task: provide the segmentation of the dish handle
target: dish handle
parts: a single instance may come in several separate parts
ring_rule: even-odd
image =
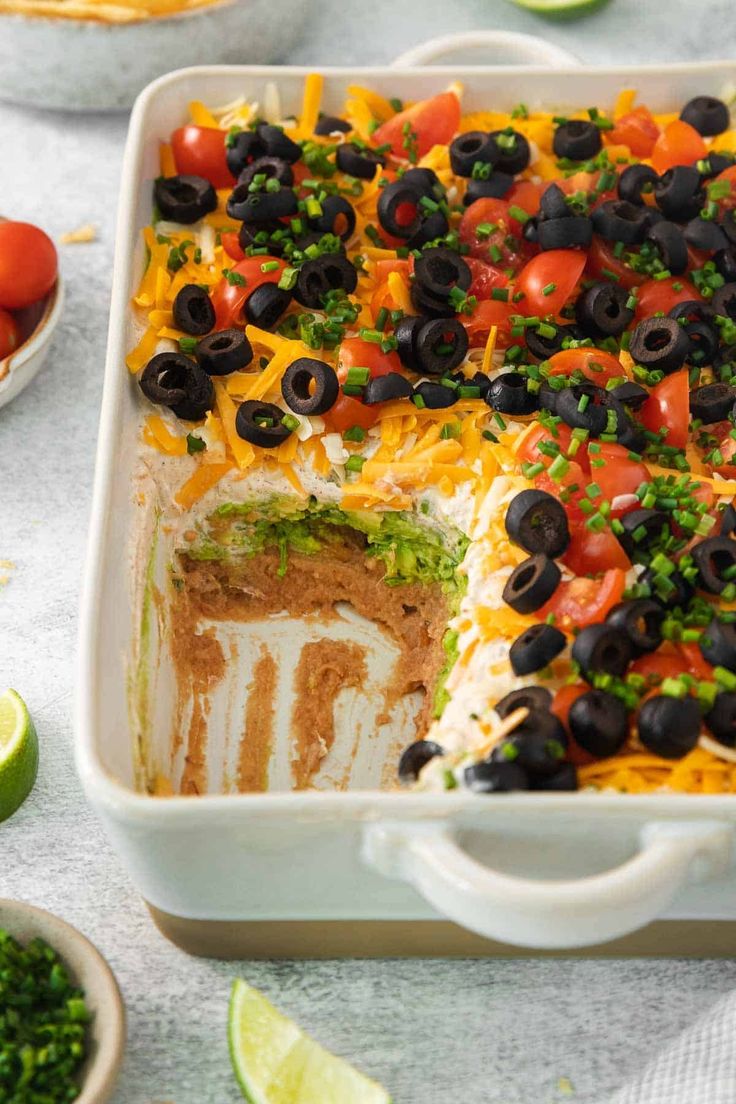
[[[600,943],[625,935],[655,920],[690,878],[706,881],[724,872],[730,863],[733,838],[732,828],[720,821],[654,821],[642,827],[639,853],[611,871],[574,880],[533,880],[494,871],[471,858],[456,840],[452,826],[444,822],[415,823],[385,822],[369,825],[364,832],[363,855],[368,864],[386,876],[408,881],[437,911],[458,924],[491,939],[520,946],[543,949],[563,949]]]
[[[576,67],[581,64],[579,58],[567,50],[538,36],[503,30],[492,29],[462,32],[435,37],[404,52],[391,63],[393,67],[414,67],[435,64],[457,64],[462,60],[465,64],[538,66],[558,68]]]

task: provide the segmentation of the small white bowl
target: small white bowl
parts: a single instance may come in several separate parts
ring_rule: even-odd
[[[64,296],[62,281],[58,276],[53,288],[43,300],[13,314],[20,324],[23,341],[17,349],[5,358],[0,358],[0,407],[4,406],[14,398],[31,382],[46,360],[54,331],[61,315]]]
[[[39,937],[55,950],[67,969],[74,984],[83,990],[86,1003],[93,1017],[90,1026],[90,1043],[87,1061],[82,1070],[81,1091],[74,1104],[102,1104],[110,1098],[122,1061],[126,1037],[125,1012],[118,986],[108,964],[93,945],[77,930],[51,913],[22,902],[0,899],[0,925],[23,945]]]
[[[210,6],[127,23],[109,23],[88,19],[39,17],[16,14],[0,14],[0,98],[41,107],[86,110],[115,110],[129,107],[145,85],[170,70],[202,64],[265,64],[286,55],[296,40],[310,7],[302,0],[220,0]]]

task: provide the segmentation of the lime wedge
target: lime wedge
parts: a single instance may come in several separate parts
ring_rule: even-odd
[[[390,1104],[390,1097],[382,1087],[362,1074],[342,1059],[328,1052],[308,1036],[293,1022],[276,1010],[262,994],[240,979],[233,983],[230,1005],[228,1030],[230,1049],[234,1070],[245,1099],[252,1104]]]
[[[24,702],[14,690],[8,690],[0,696],[0,821],[10,817],[25,800],[31,791],[36,778],[38,765],[38,742],[35,728]]]
[[[544,16],[555,19],[570,19],[589,14],[606,4],[609,0],[508,0],[514,5]]]

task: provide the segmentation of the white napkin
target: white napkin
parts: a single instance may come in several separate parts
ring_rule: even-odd
[[[608,1100],[606,1104],[736,1104],[736,992],[718,1001],[710,1011],[699,1019],[653,1060],[640,1074]]]

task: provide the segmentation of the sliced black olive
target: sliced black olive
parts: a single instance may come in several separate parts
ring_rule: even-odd
[[[241,438],[254,445],[264,448],[274,448],[284,442],[293,431],[283,424],[284,411],[273,403],[255,400],[246,400],[240,404],[236,413],[235,424],[236,431]]]
[[[292,189],[283,187],[277,192],[249,192],[249,185],[237,184],[228,198],[226,207],[228,215],[245,223],[260,225],[270,223],[275,220],[295,215],[298,209],[297,197]]]
[[[275,125],[260,122],[256,129],[256,133],[262,144],[267,155],[285,160],[290,163],[294,163],[301,159],[302,153],[301,147],[287,136],[281,128]]]
[[[414,387],[413,394],[419,396],[427,409],[442,409],[454,405],[458,399],[456,390],[441,383],[423,381]]]
[[[613,624],[600,623],[587,626],[581,629],[572,646],[572,658],[579,666],[585,678],[597,673],[605,673],[620,677],[624,674],[632,657],[632,647],[627,633]]]
[[[586,248],[592,240],[593,226],[591,219],[586,216],[578,216],[575,215],[563,218],[547,219],[537,222],[537,238],[541,249],[545,251],[555,249],[573,248],[577,247]]]
[[[479,393],[477,397],[484,400],[490,387],[491,381],[489,376],[479,370],[473,376],[468,378],[461,372],[454,373],[452,377],[453,381],[457,383],[459,387],[470,387],[477,388]]]
[[[520,766],[513,762],[480,762],[465,768],[463,776],[465,786],[473,792],[480,794],[512,792],[529,789],[529,780],[527,774]]]
[[[188,284],[181,288],[174,300],[172,310],[174,323],[177,328],[191,335],[201,336],[209,332],[215,324],[216,319],[215,310],[209,295],[203,288],[195,284]]]
[[[448,222],[443,210],[430,211],[424,218],[418,229],[406,244],[411,249],[421,249],[426,245],[443,237],[447,234],[449,227]]]
[[[690,553],[698,571],[697,586],[711,594],[720,594],[736,574],[736,542],[729,537],[719,535],[705,538],[692,547]]]
[[[560,732],[563,738],[559,740],[543,731],[530,731],[522,732],[518,729],[509,737],[494,747],[490,757],[492,762],[505,763],[513,763],[520,767],[533,779],[550,777],[558,770],[565,756],[566,736],[560,724]],[[551,718],[556,721],[551,713],[537,715],[531,714],[523,724],[527,725],[538,718]],[[544,729],[553,728],[544,724]]]
[[[557,408],[557,403],[560,392],[553,387],[546,380],[541,383],[537,396],[540,409],[556,414]]]
[[[715,313],[711,305],[703,301],[687,300],[673,306],[668,313],[668,317],[678,320],[685,319],[687,323],[698,322],[702,322],[709,323],[713,320]]]
[[[453,370],[464,361],[468,350],[468,337],[467,332],[460,322],[453,318],[439,318],[424,323],[416,334],[414,348],[414,357],[420,373],[432,376],[442,375]]]
[[[734,155],[727,151],[716,151],[710,150],[705,160],[705,165],[701,167],[701,175],[703,179],[709,179],[717,176],[726,169],[734,165]],[[704,167],[707,166],[706,171],[702,171]]]
[[[413,393],[412,384],[404,376],[397,372],[390,372],[384,375],[371,378],[364,389],[363,398],[364,404],[369,405],[410,397]]]
[[[582,383],[565,388],[559,392],[556,405],[556,411],[566,424],[573,428],[587,429],[591,436],[597,437],[609,429],[609,411],[613,410],[616,417],[615,427],[610,431],[615,432],[617,428],[622,428],[625,415],[621,418],[615,409],[616,401],[603,389],[592,383]]]
[[[518,493],[508,506],[505,519],[505,527],[510,540],[532,554],[541,552],[552,558],[560,557],[569,546],[570,536],[568,521],[563,505],[549,493],[536,489],[528,489]]]
[[[291,240],[291,236],[283,222],[273,218],[262,223],[242,224],[239,231],[238,238],[241,248],[245,251],[251,248],[260,248],[267,247],[269,255],[280,256],[284,253],[286,242]]]
[[[700,217],[695,217],[688,222],[684,229],[684,235],[686,242],[695,248],[715,252],[729,247],[729,240],[721,226],[713,220]]]
[[[625,330],[633,318],[634,312],[627,304],[629,292],[624,288],[612,283],[601,282],[594,284],[579,296],[575,305],[575,313],[578,324],[586,335],[595,338],[603,336],[617,336]]]
[[[640,508],[628,512],[620,519],[623,531],[617,534],[617,538],[629,557],[633,558],[637,553],[642,554],[646,552],[652,544],[659,540],[663,533],[669,533],[668,523],[669,519],[666,513],[652,509]]]
[[[290,304],[292,296],[290,291],[283,289],[272,283],[266,283],[261,285],[252,292],[246,301],[243,312],[248,323],[266,330],[272,330]]]
[[[662,642],[662,623],[664,619],[664,611],[661,605],[652,599],[638,598],[619,603],[607,615],[607,622],[624,631],[627,635],[632,646],[632,653],[636,656],[656,650]]]
[[[666,609],[685,608],[694,594],[694,588],[679,571],[673,572],[665,578],[656,574],[651,568],[647,568],[639,577],[638,582],[648,588],[651,598],[659,603]]]
[[[243,169],[238,178],[238,184],[250,185],[254,180],[256,176],[277,180],[282,186],[289,187],[293,184],[294,180],[293,170],[288,162],[280,158],[265,156],[254,161]]]
[[[621,174],[618,180],[618,194],[621,199],[635,205],[642,205],[644,201],[641,195],[645,189],[651,193],[659,178],[654,169],[644,164],[635,164],[627,167]]]
[[[418,372],[419,368],[416,356],[416,341],[419,331],[427,321],[424,317],[412,315],[404,315],[395,326],[394,335],[397,341],[397,351],[403,365],[410,370]]]
[[[532,789],[539,791],[562,792],[579,790],[579,782],[577,769],[574,764],[565,761],[551,776],[539,777],[533,780]]]
[[[736,671],[736,624],[731,622],[721,622],[715,615],[701,635],[699,642],[699,646],[701,653],[706,660],[714,666],[721,666],[732,672]]]
[[[697,216],[704,203],[705,196],[700,175],[695,166],[679,165],[666,171],[659,179],[654,188],[655,202],[666,217],[675,221],[684,222]]]
[[[621,241],[627,244],[635,244],[643,241],[650,224],[647,208],[621,200],[610,200],[603,203],[593,211],[591,217],[594,231],[600,236],[608,240]]]
[[[577,743],[586,751],[597,758],[606,758],[616,754],[627,740],[629,730],[627,712],[621,700],[611,694],[598,689],[593,689],[581,695],[573,702],[568,715],[568,722],[571,733]]]
[[[311,230],[294,239],[294,244],[297,250],[309,257],[307,251],[311,246],[316,245],[320,246],[320,252],[323,252],[321,244],[324,240],[325,234],[315,230]],[[342,256],[346,255],[345,245],[341,240],[337,239],[330,242],[330,248],[325,251],[334,255],[338,254]]]
[[[386,185],[380,192],[377,207],[378,220],[383,230],[392,235],[404,239],[410,239],[420,228],[423,218],[423,211],[420,205],[422,195],[415,186],[408,184],[402,179]]]
[[[198,342],[195,351],[198,364],[209,375],[222,376],[240,370],[250,364],[253,358],[253,352],[250,342],[242,330],[235,328],[210,333]]]
[[[680,759],[696,746],[700,733],[701,721],[700,709],[695,699],[688,697],[681,699],[663,695],[657,695],[647,699],[640,707],[637,720],[639,740],[653,753],[667,759]]]
[[[629,346],[629,353],[635,362],[649,369],[658,369],[666,373],[672,372],[683,366],[691,347],[690,342],[683,328],[676,320],[666,317],[652,317],[644,320],[637,325],[632,334]]]
[[[582,120],[570,120],[557,127],[553,140],[553,148],[555,155],[559,158],[566,158],[576,161],[582,161],[590,159],[600,152],[602,145],[600,129],[592,121]]]
[[[559,186],[555,183],[550,183],[543,193],[540,200],[540,217],[544,219],[550,219],[571,217],[573,213],[567,203],[565,194]]]
[[[514,711],[520,708],[526,708],[532,711],[549,712],[552,702],[552,694],[546,687],[536,686],[528,686],[511,691],[494,706],[495,711],[502,720]]]
[[[324,303],[324,297],[332,290],[342,289],[349,294],[355,291],[357,284],[357,272],[352,263],[345,257],[338,254],[323,254],[317,258],[305,262],[300,268],[293,294],[298,302],[311,309],[320,309]]]
[[[611,396],[626,406],[635,411],[639,409],[650,397],[647,389],[633,381],[626,381],[616,387],[610,392]]]
[[[557,588],[561,578],[561,572],[556,563],[543,554],[537,554],[528,558],[516,567],[507,580],[502,596],[505,603],[518,613],[531,613],[538,609],[550,599]]]
[[[526,629],[511,645],[509,659],[514,673],[518,676],[526,675],[545,668],[566,646],[566,637],[560,630],[549,624],[541,623]]]
[[[722,512],[721,514],[719,531],[721,535],[726,536],[733,534],[736,529],[736,509],[732,503],[729,503]]]
[[[214,387],[210,378],[196,362],[180,353],[166,352],[156,355],[149,361],[140,377],[139,386],[150,402],[170,408],[177,417],[189,421],[198,421],[213,407],[215,398]]]
[[[736,210],[729,208],[722,215],[720,225],[732,246],[736,244]]]
[[[690,411],[692,419],[698,419],[705,425],[713,424],[726,419],[732,410],[736,401],[736,388],[729,384],[720,382],[701,386],[690,392]]]
[[[336,116],[321,115],[314,128],[314,134],[320,136],[329,136],[333,134],[340,133],[346,134],[350,132],[352,128],[350,123]]]
[[[424,167],[416,167],[407,170],[401,178],[402,182],[412,187],[421,194],[439,199],[445,194],[445,189],[436,173],[431,169]]]
[[[156,205],[163,219],[187,225],[193,224],[217,208],[217,195],[213,186],[207,179],[194,175],[177,175],[167,178],[161,177],[156,180],[154,186],[154,197]]]
[[[684,272],[688,265],[688,253],[685,238],[682,231],[678,225],[667,220],[662,220],[655,223],[648,228],[646,235],[646,240],[655,245],[663,263],[672,275],[678,275]]]
[[[336,163],[339,170],[359,179],[372,180],[378,168],[386,165],[385,157],[368,147],[347,142],[338,146],[336,153]]]
[[[247,130],[242,130],[228,137],[226,144],[226,159],[228,167],[233,176],[237,179],[246,167],[254,161],[262,157],[267,153],[265,147],[255,131]]]
[[[715,739],[725,746],[732,748],[736,747],[736,694],[732,691],[725,691],[716,695],[712,708],[705,716],[704,720],[706,725]]]
[[[528,390],[528,378],[516,372],[503,372],[492,381],[485,398],[486,403],[494,410],[502,414],[521,415],[532,413],[539,408],[539,400],[536,394]]]
[[[334,369],[326,363],[311,357],[301,357],[287,366],[281,381],[281,393],[288,407],[297,414],[310,416],[321,415],[331,409],[339,396],[339,381]]]
[[[718,251],[712,258],[716,267],[717,272],[728,282],[736,282],[736,254],[732,246],[727,249]]]
[[[537,360],[545,360],[562,350],[565,340],[582,340],[586,336],[578,325],[559,325],[555,323],[550,323],[555,332],[553,337],[542,336],[533,329],[527,329],[526,338],[527,351]]]
[[[345,242],[349,241],[354,234],[356,222],[356,214],[351,204],[345,197],[337,195],[330,195],[321,201],[322,213],[319,217],[309,219],[309,224],[314,230],[324,234],[333,234]]]
[[[645,450],[648,442],[647,438],[643,429],[636,428],[634,424],[629,421],[624,424],[623,430],[619,430],[616,436],[616,440],[618,444],[632,452],[641,453]]]
[[[519,132],[508,127],[503,130],[493,131],[488,136],[493,148],[492,159],[494,164],[499,170],[511,175],[515,175],[525,170],[529,164],[530,158],[530,148],[527,139]]]
[[[724,316],[736,321],[736,283],[727,283],[716,290],[711,301],[712,307],[716,315]]]
[[[403,752],[400,758],[398,768],[398,774],[400,781],[406,783],[415,781],[426,764],[433,758],[444,755],[444,749],[434,741],[428,740],[418,740],[408,746]]]
[[[471,179],[468,184],[463,201],[465,206],[469,206],[480,198],[504,198],[514,183],[514,176],[494,169],[488,179],[482,180]]]
[[[470,288],[472,277],[470,268],[460,255],[451,249],[443,247],[425,249],[415,261],[414,271],[415,285],[421,288],[423,295],[442,304],[447,303],[450,293],[456,288],[466,291]]]
[[[705,323],[694,322],[683,326],[691,344],[687,359],[692,366],[701,367],[712,364],[718,352],[719,342],[719,336],[713,325]]]
[[[692,126],[704,137],[717,135],[728,129],[730,122],[730,118],[728,108],[725,103],[716,97],[701,95],[693,98],[686,103],[680,114],[680,119]]]
[[[529,218],[523,226],[522,235],[524,240],[532,243],[537,244],[539,236],[538,233],[538,225],[539,221],[537,217],[534,216]]]
[[[470,131],[459,135],[452,141],[449,147],[450,162],[453,173],[458,176],[467,178],[471,177],[475,164],[493,164],[497,157],[496,144],[488,133],[480,131]]]

